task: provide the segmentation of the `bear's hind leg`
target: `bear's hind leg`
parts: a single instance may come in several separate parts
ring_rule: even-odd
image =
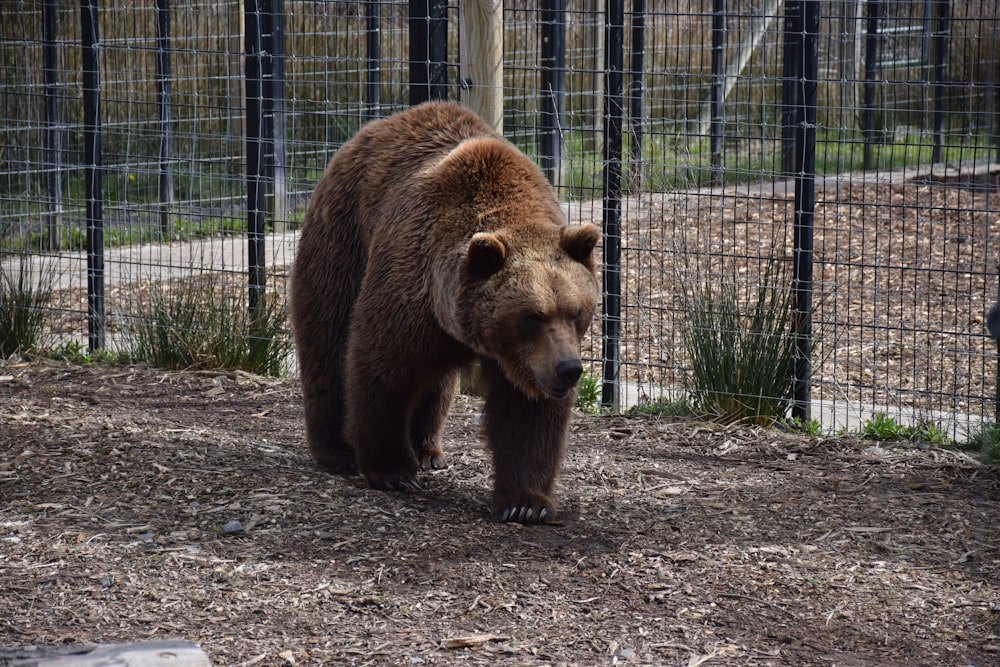
[[[334,390],[323,394],[306,396],[304,401],[306,418],[306,436],[312,458],[321,468],[335,473],[346,474],[358,471],[354,451],[343,438],[339,392]]]
[[[457,372],[449,372],[417,401],[410,416],[410,434],[411,442],[421,470],[442,469],[448,466],[441,445],[443,431],[453,398],[457,382]]]
[[[306,438],[311,456],[321,468],[337,473],[351,473],[357,470],[354,451],[344,436],[344,367],[345,347],[340,341],[346,337],[346,327],[335,318],[310,320],[300,317],[295,324],[296,344],[298,353],[306,429]]]
[[[349,384],[348,401],[347,435],[354,448],[359,468],[372,488],[389,491],[421,489],[416,474],[419,468],[419,463],[411,446],[407,426],[407,419],[411,398],[406,393],[388,386],[384,381],[370,379],[366,382]]]
[[[340,206],[330,206],[330,187],[318,189],[307,215],[292,274],[289,314],[298,357],[306,426],[306,438],[311,456],[319,466],[332,472],[347,473],[357,470],[354,452],[344,435],[345,405],[345,370],[348,331],[351,309],[360,289],[361,279],[357,267],[363,267],[365,259],[357,231],[358,225],[351,210],[352,197],[344,188],[339,194]]]
[[[483,375],[488,384],[484,422],[488,443],[492,454],[494,470],[493,516],[503,522],[542,523],[555,519],[557,506],[552,497],[557,473],[564,454],[566,431],[575,393],[561,399],[530,399],[508,381],[494,360],[482,359]]]

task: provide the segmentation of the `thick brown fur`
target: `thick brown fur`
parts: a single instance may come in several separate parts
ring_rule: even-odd
[[[307,439],[312,456],[322,467],[343,472],[359,469],[373,487],[389,490],[418,489],[417,470],[445,466],[440,440],[460,368],[479,356],[487,386],[485,430],[494,465],[493,514],[503,521],[542,522],[555,518],[554,484],[565,449],[566,428],[582,368],[578,345],[596,310],[597,282],[592,253],[600,232],[593,224],[569,228],[554,194],[538,167],[469,110],[450,103],[428,103],[367,125],[337,152],[316,188],[306,213],[293,273],[291,313],[305,404]]]

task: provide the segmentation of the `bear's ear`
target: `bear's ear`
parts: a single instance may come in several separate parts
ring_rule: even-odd
[[[560,242],[561,246],[572,259],[589,267],[593,267],[593,261],[592,254],[595,247],[601,237],[601,233],[598,227],[589,223],[576,227],[567,227],[563,229]]]
[[[473,235],[470,241],[466,255],[465,266],[467,273],[478,278],[486,278],[498,272],[504,265],[507,254],[507,247],[497,235],[492,233],[481,232]]]

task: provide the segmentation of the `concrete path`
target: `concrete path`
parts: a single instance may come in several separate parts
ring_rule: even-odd
[[[162,245],[122,246],[106,248],[104,262],[106,293],[114,285],[122,285],[135,282],[162,281],[215,271],[247,275],[247,245],[245,236],[213,237]],[[73,289],[87,284],[87,255],[83,252],[37,255],[5,255],[0,263],[3,273],[16,279],[23,267],[27,272],[32,286],[47,284],[54,291]],[[268,275],[286,275],[293,261],[297,233],[269,234],[265,240],[265,267]]]

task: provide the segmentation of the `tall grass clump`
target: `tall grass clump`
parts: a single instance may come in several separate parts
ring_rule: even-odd
[[[153,284],[145,298],[135,305],[123,324],[125,354],[133,360],[172,370],[209,369],[238,369],[257,374],[276,376],[284,372],[291,347],[291,342],[286,329],[287,313],[283,299],[272,293],[260,301],[254,314],[249,313],[247,289],[244,285],[228,284],[217,276],[210,276],[167,284]]]
[[[796,314],[792,289],[777,283],[782,277],[771,259],[768,263],[758,285],[738,285],[735,275],[713,276],[685,294],[683,300],[686,322],[683,334],[684,345],[691,365],[685,388],[692,411],[699,416],[726,423],[737,422],[768,425],[784,418],[794,395],[794,367],[797,350],[795,330]]]
[[[958,445],[959,449],[977,455],[984,462],[991,465],[1000,466],[1000,424],[996,423],[983,425],[969,434],[968,440]]]
[[[6,358],[16,353],[23,353],[37,350],[43,335],[45,311],[52,299],[51,278],[43,266],[38,272],[39,278],[37,284],[33,277],[31,260],[21,257],[16,264],[16,275],[12,275],[15,269],[14,262],[0,264],[0,358]]]

